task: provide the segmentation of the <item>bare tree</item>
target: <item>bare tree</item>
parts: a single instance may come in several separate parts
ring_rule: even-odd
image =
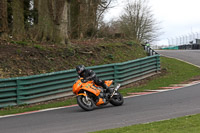
[[[97,18],[97,22],[99,22],[102,18],[104,13],[110,8],[111,8],[111,4],[116,0],[98,0],[98,7],[96,12]]]
[[[97,33],[98,28],[100,20],[101,20],[106,10],[110,8],[111,2],[116,1],[114,0],[75,0],[71,1],[70,22],[70,27],[71,27],[70,31],[71,35],[70,33],[71,38],[88,38],[94,37]]]
[[[121,29],[124,34],[129,38],[139,42],[143,42],[147,41],[150,42],[155,41],[158,36],[158,31],[160,30],[159,25],[159,24],[154,17],[150,6],[148,6],[148,0],[136,0],[132,3],[129,2],[125,8],[125,13],[120,17],[121,25]]]

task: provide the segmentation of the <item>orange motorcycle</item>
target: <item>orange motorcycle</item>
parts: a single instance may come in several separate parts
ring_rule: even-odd
[[[105,105],[109,103],[110,103],[115,106],[119,106],[123,104],[124,100],[122,95],[118,92],[119,87],[120,89],[120,84],[118,84],[115,88],[111,88],[113,89],[113,93],[111,94],[107,92],[106,91],[106,90],[99,86],[95,85],[93,81],[89,81],[85,80],[82,78],[81,78],[76,81],[75,82],[73,86],[73,92],[76,96],[77,94],[77,102],[79,106],[83,109],[87,111],[90,111],[94,109],[96,105],[97,106]],[[112,80],[109,80],[105,81],[105,83],[109,88],[113,82]]]

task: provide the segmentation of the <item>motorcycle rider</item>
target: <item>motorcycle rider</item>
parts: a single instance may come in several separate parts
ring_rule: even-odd
[[[76,70],[79,76],[81,77],[85,80],[93,80],[96,85],[103,87],[103,89],[106,89],[111,95],[113,91],[110,87],[109,87],[106,85],[104,81],[99,79],[96,75],[95,72],[89,69],[85,69],[85,66],[83,65],[78,65],[76,68]]]

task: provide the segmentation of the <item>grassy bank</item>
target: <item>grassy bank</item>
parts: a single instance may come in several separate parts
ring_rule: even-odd
[[[140,58],[145,57],[146,53],[141,45],[133,43],[127,43],[130,41],[120,41],[115,40],[111,41],[77,41],[67,45],[68,46],[62,46],[54,44],[39,44],[23,42],[0,43],[1,47],[0,48],[0,78],[9,78],[25,76],[34,75],[53,72],[66,70],[73,69],[78,65],[82,64],[86,66],[93,66],[107,64],[123,62]]]
[[[135,87],[131,87],[120,90],[123,95],[128,95],[128,93],[133,92],[141,92],[147,90],[154,89],[158,89],[159,87],[163,87],[168,86],[171,84],[180,83],[184,81],[186,81],[196,76],[199,76],[200,74],[200,69],[196,67],[186,63],[173,59],[162,57],[161,56],[162,73],[159,75],[155,77],[148,80],[146,80]],[[0,110],[0,115],[5,115],[9,114],[20,113],[24,112],[37,110],[42,109],[57,107],[65,106],[68,105],[75,104],[76,102],[75,98],[70,98],[70,99],[59,101],[55,101],[43,104],[31,105],[26,105],[18,107],[10,107],[3,109]]]
[[[95,132],[96,133],[134,133],[132,132],[137,133],[199,133],[200,129],[200,114],[196,114],[198,115],[194,115],[182,117],[174,119],[162,121],[150,123],[144,124],[140,124],[132,126],[128,126],[126,127],[113,129],[101,131]]]

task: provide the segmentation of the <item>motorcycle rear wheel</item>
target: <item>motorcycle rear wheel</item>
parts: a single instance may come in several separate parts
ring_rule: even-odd
[[[87,101],[86,98],[86,97],[82,95],[78,95],[80,96],[77,96],[77,102],[79,106],[83,109],[87,111],[92,111],[93,110],[95,105],[93,101],[92,101],[89,97]]]
[[[115,106],[119,106],[123,104],[124,102],[123,96],[118,92],[114,92],[117,94],[115,95],[114,95],[110,101],[111,104]]]

